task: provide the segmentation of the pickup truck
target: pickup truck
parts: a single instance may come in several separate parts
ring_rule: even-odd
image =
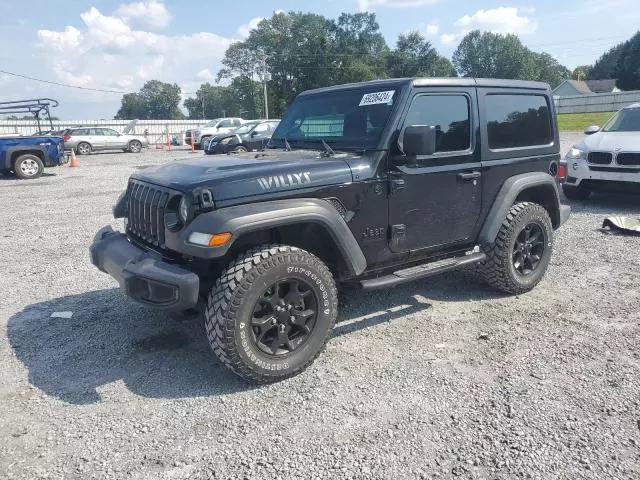
[[[0,137],[0,173],[5,175],[13,173],[20,179],[34,179],[41,176],[45,167],[52,167],[65,164],[68,160],[64,152],[64,142],[62,137],[50,136],[24,136]]]
[[[60,136],[55,136],[50,133],[55,131],[50,113],[50,108],[58,106],[58,101],[48,98],[38,98],[25,100],[0,102],[0,114],[14,115],[19,114],[29,114],[33,116],[37,126],[37,134],[29,136],[14,135],[10,136],[0,136],[0,174],[7,175],[13,174],[22,179],[34,179],[41,176],[45,167],[51,167],[61,165],[69,161],[64,152],[64,139]],[[49,123],[50,130],[46,132],[42,130],[41,117]]]

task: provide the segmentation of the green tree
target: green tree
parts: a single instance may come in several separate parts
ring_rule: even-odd
[[[458,74],[469,77],[501,78],[514,79],[530,77],[535,63],[524,46],[516,35],[510,34],[505,35],[476,31],[471,32],[464,37],[453,54],[453,63]]]
[[[187,98],[184,102],[184,106],[188,111],[188,115],[190,119],[217,118],[227,116],[241,116],[247,118],[257,118],[263,116],[261,104],[262,96],[260,85],[245,76],[239,76],[234,78],[229,86],[210,85],[210,83],[202,84],[196,93],[195,97]]]
[[[589,65],[583,65],[575,68],[571,74],[571,78],[574,80],[585,80],[590,77],[589,76],[593,66]]]
[[[622,90],[640,90],[640,31],[625,43],[618,61],[617,70],[617,86]]]
[[[439,77],[448,77],[455,76],[455,71],[450,61],[440,55],[427,40],[417,32],[412,32],[406,35],[400,35],[397,41],[396,49],[390,52],[387,57],[387,69],[389,77],[414,77],[418,76]]]
[[[165,83],[157,80],[150,80],[136,93],[125,94],[122,99],[121,106],[114,119],[180,119],[184,117],[179,108],[181,97],[181,88],[176,84]]]
[[[597,60],[588,74],[588,79],[610,79],[618,77],[618,69],[622,53],[626,43],[621,43],[605,53]]]
[[[530,79],[546,82],[553,88],[557,87],[561,83],[565,80],[571,78],[571,71],[566,67],[562,65],[553,57],[547,53],[541,53],[531,52],[536,63],[537,73]]]
[[[557,86],[565,79],[570,78],[571,72],[550,55],[543,52],[534,52],[524,46],[516,35],[510,34],[505,35],[483,32],[476,30],[466,35],[458,46],[453,55],[453,63],[458,73],[465,76],[474,77],[499,78],[543,81],[548,83],[553,87]]]

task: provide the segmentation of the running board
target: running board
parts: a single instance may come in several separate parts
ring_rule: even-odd
[[[364,280],[360,282],[363,290],[371,290],[391,287],[416,280],[433,276],[482,262],[488,257],[483,253],[475,253],[462,257],[445,259],[420,265],[413,267],[397,271],[388,275],[376,278]]]

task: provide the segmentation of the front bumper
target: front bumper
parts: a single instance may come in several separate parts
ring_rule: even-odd
[[[159,257],[132,244],[123,233],[114,231],[109,225],[98,231],[90,248],[91,261],[100,270],[110,275],[117,280],[122,291],[128,296],[139,303],[159,309],[182,311],[196,306],[199,294],[199,278],[195,273],[164,261]]]

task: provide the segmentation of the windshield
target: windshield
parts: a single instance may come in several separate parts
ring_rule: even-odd
[[[256,122],[254,123],[246,123],[243,125],[233,130],[232,133],[237,134],[242,134],[249,133],[258,123]]]
[[[398,88],[383,87],[375,87],[333,91],[299,97],[290,107],[274,133],[270,143],[275,147],[283,147],[286,139],[290,145],[312,143],[316,146],[324,141],[339,148],[367,149],[375,147],[389,119],[398,95]]]
[[[209,122],[202,126],[202,128],[207,127],[214,127],[219,123],[221,119],[216,119],[209,121]]]
[[[640,108],[629,108],[618,111],[604,126],[603,131],[608,132],[640,132]]]

